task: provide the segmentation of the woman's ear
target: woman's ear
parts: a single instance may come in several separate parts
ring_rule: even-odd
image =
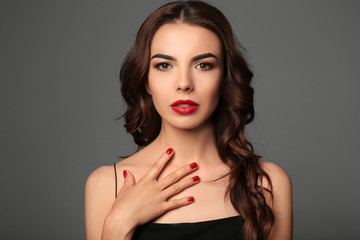
[[[150,91],[147,81],[145,84],[145,88],[148,94],[151,95],[151,89]]]

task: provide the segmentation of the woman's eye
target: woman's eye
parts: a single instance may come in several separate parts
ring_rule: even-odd
[[[165,71],[170,69],[171,67],[171,65],[167,63],[157,63],[155,67],[160,70]]]
[[[200,69],[203,70],[208,70],[212,68],[212,65],[208,63],[200,63],[195,67]]]

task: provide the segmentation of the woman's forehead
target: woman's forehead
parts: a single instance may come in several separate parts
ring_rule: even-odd
[[[159,53],[163,53],[174,56],[191,56],[205,53],[210,52],[216,55],[220,58],[222,53],[221,48],[221,43],[217,35],[213,32],[203,27],[196,25],[192,25],[184,23],[176,23],[172,24],[166,24],[160,27],[156,32],[153,38],[151,45],[151,55]]]

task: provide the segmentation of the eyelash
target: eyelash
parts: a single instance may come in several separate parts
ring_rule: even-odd
[[[203,62],[199,63],[197,66],[196,64],[196,68],[200,68],[202,71],[206,71],[212,69],[213,67],[213,65],[209,63]],[[206,69],[203,68],[205,67],[200,67],[200,65],[205,65]]]
[[[172,67],[169,63],[163,62],[156,64],[155,67],[156,68],[160,70],[161,71],[166,71],[170,68],[169,67]],[[164,69],[164,65],[167,65],[168,67],[165,67]]]
[[[213,65],[209,63],[204,62],[200,62],[202,63],[197,64],[195,68],[198,68],[202,70],[202,71],[206,71],[212,69],[213,67]],[[172,68],[171,64],[164,62],[163,62],[156,64],[155,67],[156,68],[160,70],[161,71],[166,71],[170,69],[171,68]],[[201,67],[199,66],[204,65]]]

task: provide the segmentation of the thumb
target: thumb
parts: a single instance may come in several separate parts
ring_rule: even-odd
[[[129,188],[135,184],[135,179],[132,173],[128,170],[124,170],[123,172],[124,180],[124,184],[122,188],[124,189],[128,189]]]

